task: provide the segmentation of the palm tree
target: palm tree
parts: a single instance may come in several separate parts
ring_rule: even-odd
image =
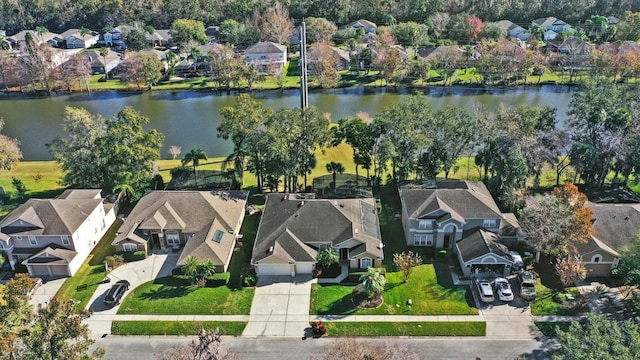
[[[36,33],[38,34],[38,38],[39,36],[41,42],[44,42],[44,40],[43,36],[49,32],[47,28],[43,26],[37,26],[36,29]]]
[[[383,293],[386,282],[386,278],[381,272],[379,268],[369,268],[367,274],[363,274],[359,279],[361,283],[364,292],[370,298]]]
[[[109,49],[105,47],[99,50],[99,54],[103,57],[104,63],[104,77],[106,81],[108,78],[107,64],[106,55],[107,57],[109,53]]]
[[[331,161],[333,162],[328,163],[326,166],[327,171],[332,173],[333,177],[333,188],[335,194],[336,186],[336,181],[337,173],[341,173],[340,174],[344,173],[345,169],[343,165],[341,163]]]
[[[192,256],[188,256],[185,260],[185,264],[181,266],[182,272],[189,278],[191,285],[195,284],[198,270],[199,263],[197,259],[196,258]]]
[[[185,156],[182,160],[182,165],[185,165],[189,163],[192,163],[194,174],[194,179],[196,190],[198,187],[197,180],[197,176],[196,169],[199,164],[200,160],[207,160],[207,157],[203,150],[198,148],[192,149]]]
[[[134,196],[135,192],[134,188],[132,186],[125,182],[114,187],[114,192],[117,192],[118,194],[117,198],[117,202],[121,202],[119,201],[123,199],[129,200],[132,197]]]

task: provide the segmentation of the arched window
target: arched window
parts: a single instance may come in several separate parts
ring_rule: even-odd
[[[602,261],[602,256],[599,254],[597,254],[592,257],[591,262],[596,263],[598,263]]]

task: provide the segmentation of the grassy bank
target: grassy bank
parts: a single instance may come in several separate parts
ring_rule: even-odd
[[[201,322],[191,321],[114,321],[111,326],[111,333],[114,335],[197,335],[202,327],[207,330],[219,329],[221,334],[225,335],[240,336],[247,324],[246,322],[235,322],[207,321]]]
[[[328,336],[486,336],[486,322],[325,322]]]

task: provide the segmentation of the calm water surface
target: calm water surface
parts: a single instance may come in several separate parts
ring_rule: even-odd
[[[132,106],[150,119],[149,128],[156,128],[167,136],[161,157],[170,158],[167,150],[170,145],[182,146],[183,154],[194,148],[201,148],[211,157],[227,156],[233,145],[229,142],[216,137],[216,128],[220,122],[219,110],[223,107],[232,105],[235,94],[206,93],[185,91],[169,92],[122,93],[114,92],[85,93],[39,98],[23,98],[16,95],[0,97],[0,116],[5,119],[4,133],[20,140],[25,160],[47,160],[52,159],[45,146],[56,136],[64,136],[61,124],[62,113],[66,106],[83,107],[94,113],[99,113],[108,118],[127,106]],[[461,88],[434,88],[417,91],[428,96],[434,109],[446,106],[464,107],[470,110],[482,104],[489,109],[495,109],[501,104],[527,104],[537,106],[547,104],[557,109],[557,115],[561,127],[564,122],[573,89],[561,86],[544,86],[537,88],[477,89]],[[384,89],[349,88],[310,92],[309,103],[319,108],[322,113],[330,113],[334,122],[345,116],[352,116],[363,110],[373,116],[388,106],[397,102],[413,91],[405,89],[394,90]],[[263,102],[267,106],[275,109],[299,106],[300,99],[298,90],[289,90],[282,92],[274,91],[254,92],[253,97]]]

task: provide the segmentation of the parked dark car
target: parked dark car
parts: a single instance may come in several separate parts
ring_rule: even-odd
[[[121,299],[125,292],[129,289],[130,283],[125,280],[120,280],[113,285],[108,292],[104,300],[104,304],[111,306],[119,304]]]
[[[522,271],[518,273],[518,277],[520,284],[520,297],[527,301],[531,301],[535,300],[536,296],[536,291],[535,286],[534,277],[532,273],[528,271]]]

